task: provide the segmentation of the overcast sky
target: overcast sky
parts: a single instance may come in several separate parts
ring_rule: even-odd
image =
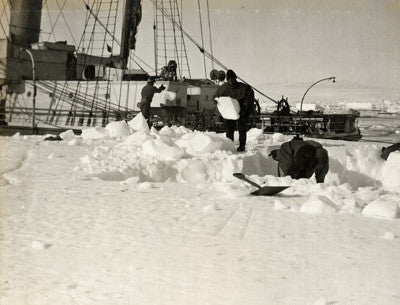
[[[248,79],[255,81],[262,79],[267,82],[311,82],[327,76],[335,75],[339,79],[362,84],[367,86],[400,87],[400,1],[372,0],[349,0],[345,1],[331,0],[285,1],[257,0],[235,1],[209,0],[212,11],[212,31],[214,54],[225,64],[236,68],[239,73]],[[196,14],[192,10],[192,20],[196,20]]]
[[[212,30],[213,50],[215,57],[249,82],[257,84],[279,83],[289,85],[309,84],[324,77],[336,76],[339,82],[370,88],[374,87],[400,89],[400,0],[298,0],[294,1],[276,0],[209,0]],[[137,55],[154,66],[153,37],[153,9],[149,0],[143,0],[143,19],[139,29],[137,48]],[[183,27],[199,42],[201,41],[197,0],[183,0]],[[68,0],[65,7],[69,12],[67,16],[75,33],[79,32],[83,21],[78,19],[79,10],[84,10],[82,0]],[[201,54],[187,42],[192,72],[192,77],[204,77],[204,69]],[[209,50],[208,22],[206,12],[206,0],[200,0],[201,6],[206,46]],[[54,15],[57,1],[62,4],[65,0],[48,0],[45,9],[49,8]],[[206,69],[211,70],[209,62]],[[61,18],[58,24],[63,25]]]

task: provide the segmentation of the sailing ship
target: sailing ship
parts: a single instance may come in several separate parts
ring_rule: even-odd
[[[6,47],[5,60],[0,60],[0,129],[2,133],[18,132],[48,133],[71,129],[78,133],[85,128],[103,126],[114,120],[130,120],[140,111],[138,104],[141,99],[141,91],[150,75],[166,87],[165,94],[154,95],[151,111],[152,126],[159,127],[174,124],[180,124],[193,129],[220,131],[223,120],[216,109],[212,98],[220,83],[224,81],[227,68],[208,51],[182,28],[182,1],[174,0],[149,0],[154,8],[154,69],[135,56],[137,30],[142,18],[142,0],[104,0],[81,1],[87,13],[81,38],[77,44],[70,44],[65,41],[40,41],[42,11],[44,4],[42,0],[14,0],[5,2],[2,14],[8,22],[8,30],[2,25],[5,38],[2,42]],[[253,87],[255,91],[277,104],[278,109],[273,113],[261,114],[257,101],[250,125],[262,128],[266,132],[300,133],[320,137],[358,140],[361,136],[356,124],[359,113],[340,115],[324,115],[320,113],[292,113],[279,110],[281,103]],[[188,39],[203,55],[219,66],[222,70],[212,69],[208,78],[192,78],[185,44]],[[119,17],[118,13],[122,8],[121,36],[116,36]],[[150,67],[150,72],[144,70],[143,65]]]

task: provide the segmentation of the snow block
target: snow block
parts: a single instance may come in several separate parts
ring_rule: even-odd
[[[301,206],[300,211],[300,212],[312,214],[332,214],[336,212],[338,210],[336,206],[330,199],[325,196],[321,195],[316,195],[318,196],[313,195]]]
[[[389,156],[387,161],[385,162],[382,173],[382,180],[381,178],[382,183],[385,188],[394,192],[400,192],[400,152],[392,152]]]
[[[175,146],[171,146],[164,142],[159,139],[150,139],[145,142],[142,144],[143,152],[145,155],[154,157],[160,160],[168,160],[166,161],[180,160],[184,153],[179,147]]]
[[[136,131],[141,131],[149,134],[150,130],[146,120],[141,112],[134,117],[134,118],[128,122],[129,127],[133,130]]]
[[[68,140],[68,145],[71,146],[76,146],[81,144],[82,143],[82,139],[80,138],[76,138],[74,139],[73,139],[69,141]]]
[[[186,150],[186,152],[192,155],[197,155],[201,154],[210,153],[220,150],[228,150],[233,151],[235,148],[231,140],[224,137],[221,137],[216,134],[210,133],[205,133],[195,132],[197,133],[186,134],[180,139],[175,142],[180,147]]]
[[[398,203],[392,201],[388,201],[381,199],[377,199],[368,204],[362,211],[362,214],[368,217],[391,219],[393,219],[399,217],[399,215],[400,211]]]
[[[82,132],[81,137],[86,140],[93,139],[101,139],[109,135],[108,131],[105,128],[101,127],[95,127],[93,128],[83,129]]]
[[[209,180],[207,173],[207,168],[201,160],[191,160],[183,159],[177,163],[176,167],[178,171],[177,180],[179,182],[197,183],[201,182],[205,182]]]
[[[169,136],[171,137],[175,135],[175,131],[171,128],[167,126],[164,126],[159,132],[160,135]]]
[[[262,139],[263,134],[263,130],[258,128],[251,128],[247,133],[247,141],[248,143],[257,142],[261,137]]]
[[[239,118],[240,106],[238,101],[229,97],[220,97],[216,98],[217,102],[217,107],[221,115],[224,119],[234,120],[238,120]]]
[[[129,147],[128,149],[132,147],[138,146],[142,146],[142,144],[146,141],[152,137],[149,134],[142,131],[138,132],[136,132],[127,137],[124,141],[123,144]]]
[[[274,133],[272,136],[272,142],[283,142],[287,139],[286,136],[280,133]]]
[[[110,123],[104,128],[107,130],[108,130],[110,137],[126,137],[130,135],[129,128],[128,124],[124,121],[115,121]]]
[[[73,131],[72,130],[68,130],[66,131],[59,134],[59,135],[63,140],[68,141],[73,140],[75,137],[75,135]]]
[[[170,102],[174,101],[176,98],[176,94],[175,92],[167,91],[163,91],[161,94],[161,102],[159,103],[166,105],[170,105]]]
[[[344,198],[343,201],[343,206],[341,207],[341,211],[347,212],[351,214],[360,213],[361,211],[361,209],[355,199],[356,198]]]

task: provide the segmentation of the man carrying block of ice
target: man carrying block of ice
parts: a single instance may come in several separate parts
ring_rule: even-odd
[[[226,76],[227,82],[220,86],[217,90],[214,96],[214,99],[221,114],[225,118],[226,135],[228,139],[234,140],[234,132],[237,126],[239,134],[239,146],[236,151],[245,151],[249,116],[254,102],[254,92],[251,86],[237,81],[237,76],[233,70],[228,70]],[[231,99],[224,99],[221,97],[227,97]]]
[[[162,85],[158,88],[154,86],[155,80],[154,78],[150,77],[147,81],[147,85],[142,88],[141,94],[142,98],[140,104],[140,108],[143,115],[146,120],[147,120],[149,127],[151,127],[150,120],[149,115],[150,117],[150,107],[154,94],[162,92],[165,88],[165,87],[166,86]]]

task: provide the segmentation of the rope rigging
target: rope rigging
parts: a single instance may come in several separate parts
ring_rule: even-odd
[[[58,0],[56,0],[58,6],[61,12],[61,15],[66,25],[70,35],[74,43],[75,46],[76,44],[76,42],[74,36],[70,27],[69,26],[62,9],[60,7]],[[67,1],[65,0],[64,0],[65,2]]]
[[[155,9],[153,30],[154,28],[154,42],[155,64],[158,73],[158,64],[161,63],[160,75],[163,77],[177,77],[181,78],[188,75],[191,79],[191,75],[185,43],[183,35],[180,31],[181,20],[179,5],[177,0],[155,0],[153,3]],[[168,12],[170,18],[166,18],[164,12]],[[182,7],[182,0],[180,4]],[[171,18],[174,21],[170,21]]]
[[[47,7],[47,11],[49,20],[51,27],[50,34],[49,32],[48,39],[50,39],[50,36],[53,34],[55,40],[56,40],[55,33],[54,34],[54,29],[57,24],[59,19],[62,12],[62,10],[60,10],[58,14],[54,23],[53,25],[52,22],[50,12],[47,1],[46,0],[45,6]],[[66,2],[65,0],[61,8],[64,8]]]
[[[204,40],[203,29],[202,20],[201,11],[200,0],[197,1],[198,5],[199,17],[200,26],[201,38],[202,43],[201,45],[203,50],[204,48]],[[205,55],[203,52],[203,61],[205,76],[206,79],[207,77],[207,71],[206,66]]]
[[[210,1],[206,0],[207,8],[208,23],[209,31],[210,47],[211,56],[212,58],[214,57],[213,54],[212,36],[211,28],[210,11],[209,6],[209,2]],[[214,68],[214,60],[211,60],[212,67],[212,71]]]
[[[176,33],[176,28],[173,22],[172,27],[173,31],[174,45],[174,50],[175,56],[177,60],[177,64],[179,68],[180,66],[180,59],[177,42]],[[174,1],[172,4],[171,0],[170,0],[170,4],[171,16],[174,16],[174,14],[173,12],[176,10],[175,4],[176,5],[178,4]],[[174,17],[172,18],[176,19]]]
[[[10,24],[10,20],[7,15],[6,11],[7,11],[6,7],[8,3],[8,9],[9,9],[11,4],[6,0],[2,0],[3,10],[3,11],[0,17],[0,22],[4,32],[5,36],[7,36],[7,34],[3,27],[2,22],[1,22],[3,18],[3,17],[5,14],[6,24]],[[5,5],[4,2],[5,1],[6,1],[6,3]]]
[[[47,1],[46,0],[45,5],[47,8],[47,13],[49,20],[51,27],[52,25],[52,29],[54,28],[55,24],[53,26],[52,21],[52,19],[50,14],[50,10],[49,10]],[[54,30],[51,30],[48,36],[47,40],[49,40],[51,35],[52,33],[55,41],[56,39],[55,35],[53,31]]]
[[[228,70],[228,67],[226,66],[212,55],[211,53],[206,50],[187,32],[183,29],[181,25],[177,24],[176,23],[177,28],[198,48],[200,52],[205,54],[210,60],[214,61],[217,65],[226,70]],[[268,96],[250,84],[242,78],[238,76],[237,77],[238,79],[252,87],[254,91],[255,91],[277,104],[279,102],[278,101]],[[173,18],[165,11],[163,11],[163,14],[172,22],[173,22]],[[157,5],[155,0],[149,0],[155,5]]]

